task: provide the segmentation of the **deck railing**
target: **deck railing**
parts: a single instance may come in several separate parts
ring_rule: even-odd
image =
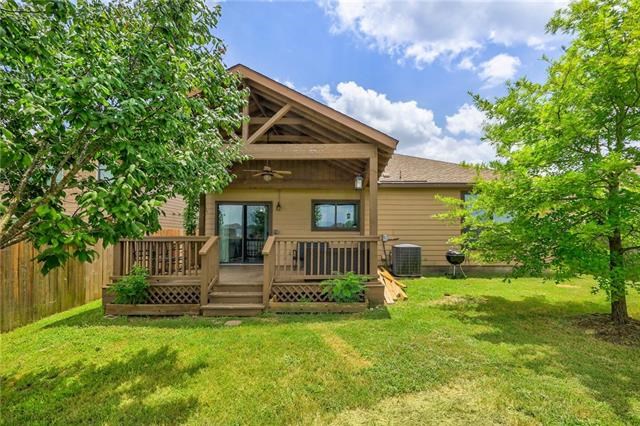
[[[114,255],[113,276],[124,276],[129,274],[134,266],[141,266],[146,268],[152,277],[197,277],[200,273],[202,264],[199,252],[207,240],[206,236],[178,236],[174,237],[147,237],[140,239],[122,239],[114,246]]]
[[[114,258],[112,280],[117,280],[129,274],[135,265],[146,268],[149,272],[150,286],[145,304],[201,305],[208,303],[208,295],[211,288],[217,281],[219,276],[219,250],[218,237],[196,236],[176,236],[174,237],[147,237],[136,240],[130,239],[120,240],[114,247]]]
[[[306,280],[320,280],[349,272],[353,272],[359,275],[372,276],[376,275],[377,259],[377,246],[378,238],[374,236],[332,237],[301,237],[275,236],[269,252],[269,262],[274,263],[268,267],[273,269],[274,281],[281,281],[302,279]]]
[[[216,236],[211,236],[202,247],[199,251],[199,255],[201,260],[202,270],[200,277],[201,288],[200,295],[201,304],[205,304],[208,303],[208,293],[212,290],[214,285],[219,281],[219,238]]]

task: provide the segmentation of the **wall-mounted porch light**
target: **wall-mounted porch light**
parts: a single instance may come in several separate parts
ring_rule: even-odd
[[[363,178],[361,175],[357,175],[355,178],[355,183],[354,183],[356,191],[357,190],[362,190],[363,188]]]

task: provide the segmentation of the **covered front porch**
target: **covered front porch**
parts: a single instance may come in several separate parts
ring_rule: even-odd
[[[299,312],[299,306],[318,308],[318,304],[330,304],[336,311],[352,309],[331,301],[322,291],[321,281],[351,272],[367,278],[368,284],[358,302],[361,308],[383,304],[383,285],[377,283],[378,243],[378,179],[396,145],[396,140],[384,134],[245,67],[239,66],[232,69],[241,74],[250,93],[250,99],[243,113],[248,117],[239,133],[244,142],[243,151],[247,159],[234,165],[231,172],[236,178],[220,193],[201,194],[198,236],[160,239],[151,237],[135,241],[121,241],[115,250],[114,280],[126,275],[134,264],[141,264],[151,271],[152,284],[149,301],[160,300],[180,313],[180,305],[190,304],[189,310],[206,315],[251,315],[267,310]]]

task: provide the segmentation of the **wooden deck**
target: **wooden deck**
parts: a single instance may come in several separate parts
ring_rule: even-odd
[[[239,283],[250,284],[262,284],[263,272],[263,264],[239,264],[237,265],[221,265],[220,267],[219,284],[235,284]]]
[[[306,307],[308,312],[350,312],[364,307],[368,296],[380,294],[375,281],[371,282],[357,305],[339,307],[321,293],[320,280],[350,271],[362,275],[375,276],[377,239],[373,237],[332,238],[324,237],[313,238],[291,237],[283,238],[272,236],[266,241],[263,251],[264,261],[263,265],[219,265],[219,237],[178,237],[148,238],[140,240],[123,240],[114,248],[114,268],[112,281],[127,275],[136,264],[150,270],[150,286],[146,303],[138,305],[115,305],[107,291],[102,294],[106,313],[121,315],[166,315],[199,314],[207,316],[245,316],[256,315],[273,307],[276,312],[305,312]]]

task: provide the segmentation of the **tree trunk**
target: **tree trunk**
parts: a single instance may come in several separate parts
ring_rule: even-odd
[[[615,230],[613,236],[609,238],[609,246],[610,260],[609,264],[611,284],[610,295],[611,293],[611,318],[614,323],[618,325],[623,325],[629,323],[629,318],[627,309],[626,298],[625,279],[623,274],[624,270],[624,253],[621,236],[619,231]]]
[[[628,310],[627,312],[626,296],[622,296],[617,300],[612,300],[611,305],[611,317],[614,323],[618,325],[623,325],[629,322]]]

